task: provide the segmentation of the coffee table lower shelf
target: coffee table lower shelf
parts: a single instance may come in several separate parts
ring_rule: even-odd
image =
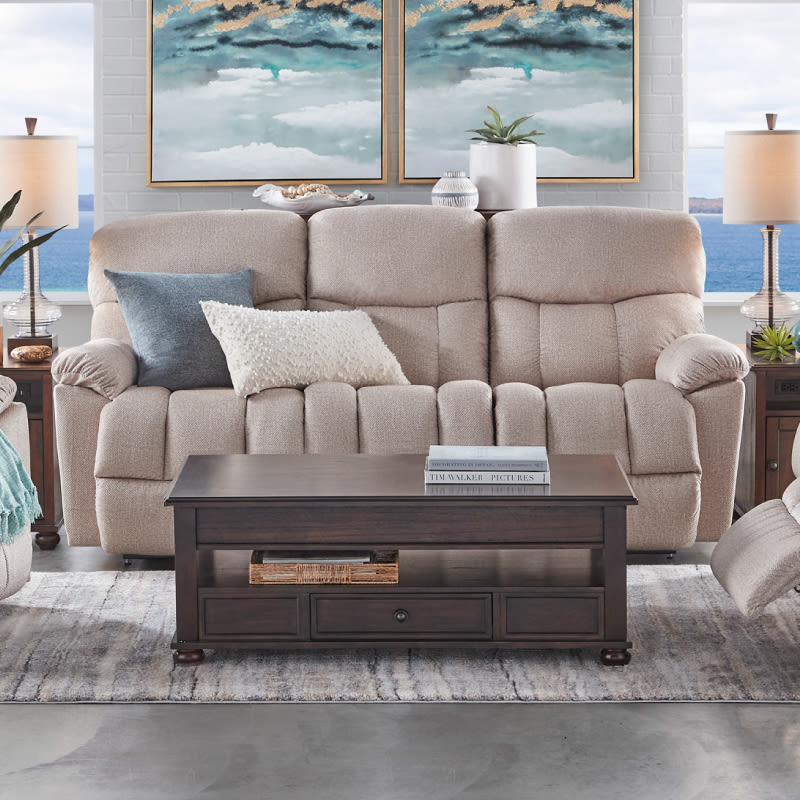
[[[497,552],[401,553],[401,582],[381,585],[315,584],[247,585],[242,568],[211,568],[202,574],[196,591],[198,639],[172,641],[176,664],[201,662],[204,649],[453,648],[593,648],[601,650],[601,661],[608,665],[623,665],[629,662],[631,642],[606,636],[610,620],[597,551],[561,551],[542,553],[519,551],[504,554]],[[518,585],[508,580],[525,576],[530,582]],[[231,552],[217,556],[236,561]],[[498,583],[488,583],[488,578],[500,579]]]

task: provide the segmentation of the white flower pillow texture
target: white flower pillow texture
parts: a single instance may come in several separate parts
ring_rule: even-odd
[[[361,310],[343,311],[282,311],[262,310],[212,301],[201,301],[201,306],[212,332],[217,338],[225,355],[236,395],[247,396],[272,387],[303,387],[315,382],[326,381],[345,382],[357,388],[369,385],[409,385],[397,359],[384,343],[368,314]]]

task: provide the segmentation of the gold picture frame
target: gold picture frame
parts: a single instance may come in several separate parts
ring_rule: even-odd
[[[147,151],[149,187],[240,186],[321,182],[336,184],[386,184],[388,173],[386,95],[386,16],[382,0],[362,0],[353,4],[313,4],[292,0],[284,5],[259,1],[205,0],[148,0]]]
[[[545,131],[537,151],[539,183],[634,183],[639,181],[639,0],[626,0],[605,4],[561,4],[547,0],[516,0],[491,6],[480,0],[436,4],[421,0],[403,0],[400,30],[400,106],[399,183],[433,183],[448,169],[467,169],[470,136],[466,129],[479,128],[488,115],[487,104],[497,108],[507,123],[534,111],[530,126]]]

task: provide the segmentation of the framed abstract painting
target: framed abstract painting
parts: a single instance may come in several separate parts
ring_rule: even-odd
[[[386,181],[386,136],[384,82],[384,14],[382,0],[334,3],[317,0],[149,0],[148,148],[150,185],[225,185],[324,181],[332,183],[382,183]]]
[[[535,127],[544,133],[537,146],[538,177],[545,182],[638,182],[638,0],[426,0],[404,0],[402,40],[400,182],[426,182],[437,179],[447,169],[467,169],[471,133],[465,131],[482,127],[492,105],[507,123],[530,113],[535,115],[521,131]]]

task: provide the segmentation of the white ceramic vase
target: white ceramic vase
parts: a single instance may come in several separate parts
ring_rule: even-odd
[[[443,175],[432,189],[431,198],[432,205],[475,209],[479,201],[479,196],[476,186],[467,176],[466,172],[461,170],[446,170]]]
[[[536,145],[531,143],[521,143],[514,145],[478,142],[470,144],[470,178],[479,191],[479,208],[483,210],[503,210],[523,208],[537,207],[536,163]]]

